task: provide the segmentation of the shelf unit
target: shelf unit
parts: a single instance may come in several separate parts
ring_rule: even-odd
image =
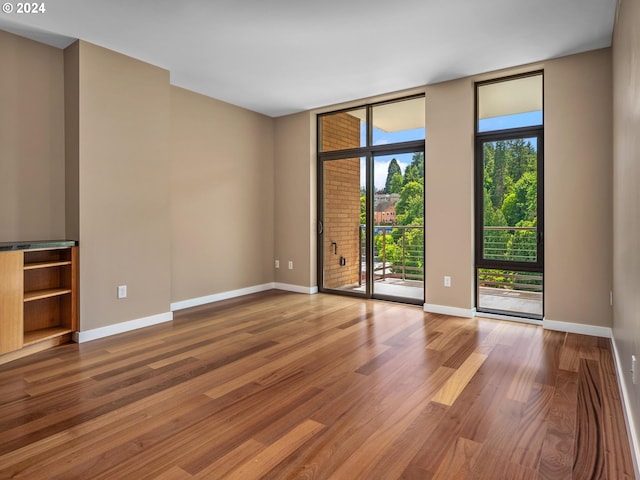
[[[78,298],[77,270],[78,266],[78,246],[69,246],[69,242],[60,242],[63,246],[48,245],[42,246],[37,244],[21,245],[13,251],[0,251],[0,364],[71,340],[71,333],[77,330],[78,314],[77,308]]]
[[[77,286],[76,281],[77,247],[28,250],[24,252],[24,262],[23,266],[24,274],[24,316],[23,345],[28,345],[46,339],[71,333],[77,328],[76,295]]]

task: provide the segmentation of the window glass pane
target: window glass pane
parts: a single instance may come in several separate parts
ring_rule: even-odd
[[[373,134],[373,145],[389,144],[415,140],[425,140],[425,97],[411,99],[378,105],[373,107],[372,112]]]
[[[373,208],[373,276],[373,293],[423,301],[424,297],[424,157],[424,151],[410,153],[381,155],[374,156],[373,162],[375,184]]]
[[[478,86],[478,131],[483,132],[513,128],[543,125],[543,104],[542,95],[543,91],[542,74],[536,75],[499,82],[486,84]]]
[[[319,116],[320,128],[320,151],[324,152],[355,148],[366,146],[366,108],[362,108],[353,110]]]
[[[543,274],[534,272],[508,271],[478,268],[477,273],[478,297],[478,307],[481,309],[511,314],[515,313],[534,318],[542,318],[543,308]]]
[[[323,288],[366,293],[366,251],[366,172],[367,164],[365,156],[323,162],[323,202],[324,206],[323,229]]]
[[[483,142],[483,255],[483,259],[525,262],[536,262],[538,258],[537,225],[537,137]]]

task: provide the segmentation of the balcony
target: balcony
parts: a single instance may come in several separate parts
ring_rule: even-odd
[[[374,240],[373,279],[373,292],[376,294],[420,300],[424,300],[424,226],[375,225],[373,230]],[[366,283],[366,253],[365,226],[360,227],[361,279],[362,284]],[[364,289],[363,284],[360,289]]]
[[[543,314],[543,274],[536,272],[525,272],[482,269],[478,269],[478,303],[477,307],[481,309],[520,315],[532,318],[541,319]],[[530,262],[536,261],[537,251],[537,231],[536,227],[489,226],[484,228],[483,253],[485,259]]]
[[[374,225],[373,292],[378,294],[420,300],[424,300],[424,226]],[[478,308],[508,314],[514,314],[534,318],[542,318],[543,310],[543,280],[542,273],[478,269]],[[529,261],[535,260],[537,252],[537,232],[535,227],[485,227],[484,242],[484,257],[496,260]],[[366,271],[366,253],[365,226],[360,227],[360,253],[361,259],[360,284],[355,290],[364,292],[367,278]]]

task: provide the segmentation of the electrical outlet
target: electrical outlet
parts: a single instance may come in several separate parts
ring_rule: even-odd
[[[288,269],[292,270],[293,268],[293,261],[289,260],[288,263]]]
[[[451,277],[449,276],[444,276],[444,286],[447,287],[451,287]]]
[[[126,285],[122,285],[117,287],[117,297],[118,299],[122,299],[127,297],[127,287]]]
[[[637,384],[637,363],[636,356],[632,355],[631,365],[632,381],[633,385]]]
[[[275,268],[278,269],[280,268],[280,263],[278,259],[276,259],[275,262]]]

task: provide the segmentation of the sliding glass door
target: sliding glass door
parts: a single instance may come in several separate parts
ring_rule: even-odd
[[[372,281],[373,296],[381,297],[385,296],[407,298],[423,303],[424,295],[424,154],[421,150],[414,152],[374,155],[373,161],[374,177],[376,184],[373,205],[373,220],[372,224],[373,248]]]
[[[424,297],[424,96],[320,115],[318,119],[319,238],[318,245],[318,266],[320,290],[324,291],[422,304]]]

